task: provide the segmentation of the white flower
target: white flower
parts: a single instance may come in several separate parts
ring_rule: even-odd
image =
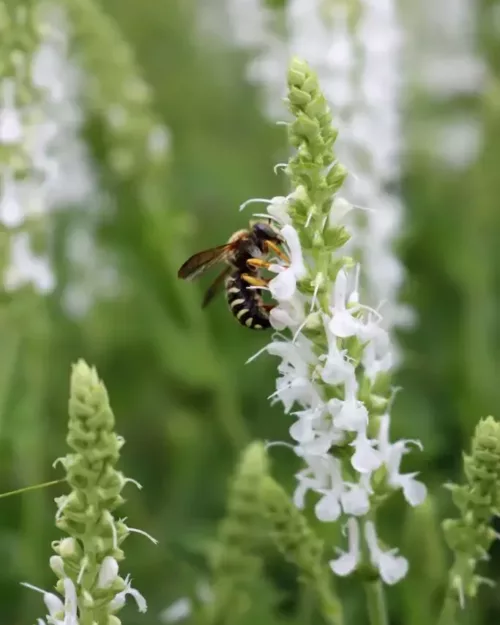
[[[23,581],[22,585],[26,587],[42,594],[44,602],[49,613],[46,618],[47,622],[51,625],[79,625],[78,620],[78,607],[76,591],[74,584],[71,579],[66,577],[63,579],[64,593],[64,603],[56,594],[45,592],[44,590]]]
[[[361,474],[359,484],[354,484],[346,482],[344,485],[346,489],[341,496],[341,502],[344,513],[348,515],[359,516],[363,516],[369,512],[370,506],[370,501],[369,496],[372,491],[369,474]]]
[[[340,350],[337,344],[338,341],[337,336],[330,331],[329,323],[329,319],[325,314],[324,319],[325,329],[328,341],[328,354],[320,356],[320,361],[325,363],[320,370],[320,374],[323,381],[328,384],[337,385],[345,383],[348,378],[352,378],[354,374],[354,365],[346,358],[347,350]]]
[[[420,441],[406,440],[400,440],[393,444],[389,443],[389,430],[390,420],[388,415],[383,415],[380,419],[378,442],[378,448],[383,457],[388,473],[388,483],[395,488],[401,488],[406,499],[410,505],[415,506],[420,505],[425,499],[427,492],[426,486],[421,482],[415,479],[417,473],[401,474],[399,471],[403,455],[407,452],[407,446],[411,443],[421,447]]]
[[[335,197],[330,210],[329,217],[329,227],[338,227],[339,223],[343,223],[342,222],[346,214],[354,208],[352,204],[345,199],[340,197]]]
[[[50,292],[55,287],[55,278],[50,266],[48,258],[34,255],[32,251],[28,233],[22,232],[11,237],[11,253],[10,264],[7,268],[4,275],[4,282],[6,290],[10,291],[18,288],[28,283],[33,283],[37,290],[42,293]]]
[[[352,465],[360,474],[371,473],[376,470],[382,465],[383,459],[382,455],[373,448],[374,442],[368,439],[364,431],[359,431],[355,439],[351,444],[355,449],[351,462]]]
[[[276,382],[276,391],[270,398],[278,398],[283,404],[287,414],[296,402],[303,406],[318,405],[321,401],[318,390],[311,380],[309,373],[309,366],[316,363],[316,357],[313,352],[310,342],[303,336],[294,343],[289,341],[276,341],[267,346],[267,351],[271,354],[282,356],[282,361],[278,367],[278,371],[281,375]]]
[[[181,597],[175,601],[161,612],[159,616],[159,620],[165,623],[172,623],[184,620],[192,614],[192,600],[188,597]]]
[[[298,450],[295,451],[304,459],[308,466],[296,474],[298,482],[294,495],[294,504],[301,510],[304,506],[304,501],[306,493],[310,490],[321,492],[328,488],[332,482],[332,475],[338,479],[340,475],[339,461],[331,456],[325,455],[321,456],[309,455],[305,455]]]
[[[165,623],[170,623],[182,621],[189,617],[193,611],[193,601],[188,597],[181,597],[174,602],[159,614],[159,620]],[[196,595],[201,603],[210,603],[213,599],[213,593],[212,589],[205,581],[201,580],[196,584]]]
[[[15,84],[12,79],[2,78],[2,102],[0,106],[0,144],[9,145],[21,142],[23,135],[23,130],[20,113],[15,104]]]
[[[302,279],[306,274],[306,269],[304,263],[300,241],[297,232],[293,226],[289,225],[285,225],[281,230],[281,234],[286,242],[290,257],[290,262],[289,266],[285,268],[281,265],[271,265],[271,271],[277,272],[277,276],[272,279],[269,283],[269,288],[273,297],[279,301],[286,301],[291,299],[295,293],[296,289],[296,281]]]
[[[365,431],[368,421],[368,412],[363,403],[357,399],[357,382],[353,373],[348,379],[345,384],[344,401],[336,398],[329,400],[328,404],[329,410],[333,418],[333,422],[336,427],[342,430],[356,432]]]
[[[24,222],[25,214],[20,200],[18,186],[13,179],[11,172],[7,171],[2,173],[0,180],[1,182],[0,211],[0,220],[5,227],[10,228],[15,228]]]
[[[277,330],[282,330],[288,327],[293,328],[299,327],[305,319],[304,304],[303,297],[297,292],[291,300],[281,302],[270,311],[270,321],[273,328]]]
[[[272,198],[271,203],[267,207],[267,212],[270,216],[274,218],[279,222],[284,225],[291,224],[291,219],[288,213],[289,206],[288,205],[288,198],[280,196]]]
[[[351,517],[347,522],[348,542],[348,549],[346,553],[336,548],[337,552],[341,554],[338,558],[330,561],[329,564],[333,572],[337,575],[342,576],[346,576],[352,573],[356,568],[360,559],[360,539],[359,526],[357,520]]]
[[[143,613],[147,611],[147,604],[145,599],[142,594],[131,586],[131,580],[129,575],[125,580],[126,586],[124,590],[116,594],[109,607],[112,612],[116,612],[123,607],[126,601],[126,596],[129,595],[133,597],[137,605],[139,612]]]
[[[379,546],[374,523],[368,520],[365,525],[365,537],[370,553],[370,559],[373,565],[378,568],[382,580],[387,584],[392,585],[396,583],[406,576],[408,569],[408,562],[404,557],[397,555],[399,550],[393,549],[386,551],[381,550]]]
[[[359,312],[359,306],[353,306],[348,309],[346,306],[347,296],[347,274],[343,268],[338,272],[335,283],[333,299],[332,318],[329,325],[329,329],[332,335],[339,338],[347,338],[353,336],[357,336],[362,330],[364,325],[361,319],[354,317],[354,313]]]

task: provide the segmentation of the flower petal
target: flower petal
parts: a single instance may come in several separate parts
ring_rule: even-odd
[[[370,506],[369,496],[365,489],[358,485],[354,485],[341,495],[341,502],[345,515],[362,516],[368,513]]]
[[[296,288],[296,278],[292,269],[288,268],[276,275],[269,283],[269,288],[273,297],[279,301],[283,301],[290,300],[294,295]]]
[[[356,555],[357,554],[345,553],[338,558],[334,560],[329,561],[330,567],[335,574],[341,576],[347,576],[353,572],[357,565],[358,559]]]
[[[339,517],[341,513],[341,507],[336,493],[328,492],[319,500],[315,507],[315,514],[318,519],[323,522],[329,522],[336,521]]]
[[[395,584],[405,577],[409,569],[408,561],[402,556],[397,556],[390,552],[381,552],[378,563],[381,578],[386,584],[391,585]]]
[[[427,488],[423,483],[413,478],[415,474],[400,475],[400,481],[403,491],[404,497],[411,506],[417,506],[424,502],[427,495]]]

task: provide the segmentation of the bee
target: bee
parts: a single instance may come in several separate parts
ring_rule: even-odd
[[[251,287],[266,287],[269,281],[260,276],[260,269],[267,268],[271,265],[261,257],[272,252],[288,263],[289,259],[280,248],[284,241],[280,234],[270,223],[259,221],[250,223],[250,228],[237,231],[231,236],[226,244],[199,252],[190,257],[177,272],[180,279],[193,280],[218,263],[225,262],[228,266],[219,275],[208,289],[203,300],[202,307],[206,307],[220,290],[225,286],[226,298],[231,311],[240,324],[255,330],[267,329],[271,326],[269,315],[274,305],[264,303],[260,289]]]

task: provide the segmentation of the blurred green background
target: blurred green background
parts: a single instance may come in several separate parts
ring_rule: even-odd
[[[120,179],[109,169],[98,115],[89,118],[86,132],[103,186],[116,201],[116,209],[99,225],[98,244],[114,257],[126,287],[116,296],[98,299],[84,318],[67,317],[60,296],[71,277],[65,269],[64,242],[75,213],[54,215],[54,255],[58,278],[57,292],[43,300],[26,289],[13,297],[3,315],[0,358],[0,479],[2,492],[62,476],[60,468],[51,469],[52,461],[64,454],[70,364],[80,357],[95,365],[108,388],[119,431],[125,438],[121,469],[144,485],[141,492],[128,485],[123,513],[131,524],[159,538],[157,548],[139,536],[129,538],[124,566],[149,601],[149,613],[138,616],[131,604],[122,612],[124,623],[158,624],[160,612],[179,597],[193,595],[197,583],[206,577],[206,550],[223,515],[227,483],[242,448],[252,439],[287,440],[290,421],[266,399],[274,389],[275,362],[269,356],[245,366],[246,359],[264,345],[269,336],[244,330],[229,317],[223,297],[206,311],[199,310],[207,280],[195,285],[178,282],[175,271],[190,253],[225,242],[229,234],[246,224],[247,215],[238,212],[239,203],[252,196],[269,197],[286,193],[282,178],[273,175],[273,164],[286,158],[285,129],[268,122],[260,111],[259,91],[244,80],[248,54],[197,28],[201,6],[193,0],[143,0],[137,3],[120,0],[101,0],[102,7],[116,22],[135,53],[140,71],[152,89],[154,113],[171,131],[169,168],[155,173],[152,206],[143,179]],[[426,452],[409,457],[408,469],[420,470],[432,493],[437,518],[453,512],[444,482],[459,477],[462,455],[478,417],[500,412],[500,325],[497,318],[500,301],[500,83],[500,36],[490,20],[494,0],[478,0],[478,47],[490,70],[486,92],[437,103],[417,89],[406,94],[404,129],[407,151],[402,167],[402,192],[406,210],[406,229],[398,250],[409,272],[403,297],[416,309],[419,321],[415,329],[399,336],[406,357],[395,382],[404,387],[394,405],[393,437],[421,438]],[[59,486],[0,501],[0,624],[21,625],[44,615],[41,597],[20,587],[22,580],[50,589],[55,579],[48,566],[51,540],[56,540],[53,498],[64,491]],[[408,579],[388,592],[395,624],[419,625],[440,598],[440,581],[448,559],[428,512],[410,512],[396,503],[386,514],[381,535],[392,545],[400,545],[414,567]],[[444,123],[451,111],[469,111],[479,119],[484,137],[478,158],[462,169],[451,169],[431,157],[421,130],[427,122]],[[293,569],[271,556],[267,573],[275,596],[264,616],[258,596],[248,616],[249,624],[305,623]],[[490,625],[500,618],[500,594],[484,587],[475,606],[464,611],[464,623]],[[284,447],[272,450],[274,476],[292,493],[298,460]],[[341,583],[350,623],[365,623],[353,584]],[[496,547],[484,571],[499,580],[498,551]],[[335,537],[326,527],[322,535]],[[424,526],[424,536],[414,534]]]

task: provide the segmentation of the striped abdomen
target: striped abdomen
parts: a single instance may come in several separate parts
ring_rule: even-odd
[[[226,294],[228,303],[232,313],[240,323],[246,327],[258,330],[271,328],[268,311],[263,306],[263,300],[257,290],[248,288],[248,283],[243,280],[239,272],[235,272],[226,279]]]

